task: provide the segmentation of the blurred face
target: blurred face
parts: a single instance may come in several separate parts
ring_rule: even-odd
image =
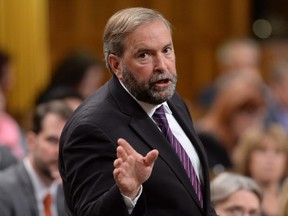
[[[143,24],[127,36],[124,47],[125,52],[122,58],[120,58],[112,54],[109,56],[113,71],[120,81],[124,84],[131,94],[135,96],[139,100],[153,104],[159,104],[171,98],[175,90],[177,79],[175,61],[175,57],[171,34],[170,32],[162,21],[153,21],[155,22]]]
[[[281,103],[286,107],[288,107],[288,93],[287,95],[288,87],[288,73],[285,74],[287,75],[284,75],[281,81],[282,82],[277,83],[277,85],[275,86],[277,90],[277,94]]]
[[[42,130],[37,134],[31,131],[28,135],[28,141],[30,149],[29,150],[29,158],[34,168],[40,177],[44,180],[53,181],[58,175],[58,164],[59,142],[61,133],[66,121],[59,116],[55,114],[49,113],[43,120],[42,126]]]
[[[256,181],[260,183],[277,182],[281,180],[284,175],[287,164],[287,160],[286,153],[281,149],[279,144],[270,136],[265,136],[262,141],[260,146],[252,152],[250,159],[251,160],[250,171],[251,175]]]
[[[234,192],[229,198],[220,203],[215,206],[215,210],[217,214],[217,215],[224,216],[256,216],[260,215],[260,203],[259,199],[253,192],[245,190],[240,190],[235,192]]]
[[[92,93],[100,87],[104,77],[104,73],[103,69],[99,66],[93,66],[89,68],[85,74],[85,76],[81,82],[79,86],[79,91],[81,95],[85,98],[92,94]]]
[[[231,113],[229,121],[229,130],[236,136],[234,137],[238,139],[244,131],[250,128],[258,128],[262,126],[264,120],[265,106],[263,97],[257,85],[255,87],[255,83],[242,81],[243,82],[238,82],[233,85],[229,90],[228,94],[232,95],[228,98],[231,99],[225,103],[227,103],[227,107],[231,107]]]
[[[2,76],[0,82],[1,87],[4,94],[5,96],[11,90],[14,85],[14,76],[15,70],[14,65],[11,64],[13,63],[10,63],[5,66],[4,67],[2,72]]]
[[[259,63],[259,54],[257,50],[253,47],[248,46],[250,45],[239,44],[235,44],[233,49],[230,50],[230,58],[228,63],[227,66],[226,72],[236,71],[241,70],[249,70],[254,73],[256,74],[260,74]]]

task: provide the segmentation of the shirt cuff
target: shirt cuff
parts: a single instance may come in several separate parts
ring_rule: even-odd
[[[142,193],[143,188],[141,184],[140,189],[137,196],[136,196],[134,200],[133,200],[127,196],[126,196],[122,194],[121,194],[123,198],[129,213],[130,214],[131,214],[134,208],[135,207],[138,200]]]

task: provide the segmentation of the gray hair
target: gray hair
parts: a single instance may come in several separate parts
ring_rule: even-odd
[[[109,64],[108,57],[111,53],[117,56],[122,57],[124,52],[124,46],[125,40],[128,34],[132,32],[139,26],[146,23],[157,20],[162,20],[163,22],[171,33],[172,35],[172,29],[170,23],[158,12],[152,9],[137,7],[125,9],[119,11],[112,16],[107,22],[103,36],[104,47],[103,49],[106,65],[109,71],[112,72],[111,66]]]
[[[246,190],[250,191],[256,195],[259,199],[261,203],[262,197],[262,192],[259,186],[258,185],[252,178],[248,177],[238,174],[230,172],[224,172],[220,174],[211,182],[211,202],[212,202],[214,206],[230,197],[232,194],[239,190]]]
[[[243,46],[249,49],[254,52],[259,60],[261,53],[259,44],[253,39],[249,38],[233,38],[222,43],[218,48],[216,52],[216,58],[219,64],[230,64],[231,62],[232,57],[231,55],[233,50],[239,46]]]

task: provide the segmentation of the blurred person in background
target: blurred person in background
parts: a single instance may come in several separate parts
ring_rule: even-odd
[[[265,102],[262,90],[264,84],[263,84],[262,80],[252,74],[244,72],[231,72],[221,76],[215,81],[216,91],[215,100],[205,115],[197,120],[195,124],[197,132],[207,152],[209,165],[212,176],[226,169],[231,169],[233,165],[231,159],[231,155],[242,133],[252,127],[262,127],[264,121],[265,107]]]
[[[252,179],[235,173],[229,172],[223,172],[215,177],[211,182],[211,201],[214,207],[217,214],[221,216],[242,216],[246,215],[253,216],[260,216],[261,208],[262,192],[260,188],[256,182]]]
[[[218,70],[220,74],[228,73],[232,71],[239,70],[243,70],[243,71],[247,70],[258,75],[261,75],[260,68],[261,51],[257,42],[250,38],[236,38],[229,40],[225,41],[218,47],[216,55],[216,59],[218,66]]]
[[[269,124],[271,122],[276,122],[280,124],[285,128],[286,132],[288,132],[288,60],[280,59],[275,61],[272,65],[268,75],[268,80],[267,80],[269,88],[267,94],[268,114],[265,121]]]
[[[283,184],[282,191],[281,189],[280,202],[280,215],[278,216],[288,216],[288,178],[286,178],[285,182]]]
[[[247,130],[241,137],[238,144],[233,153],[233,159],[235,166],[235,170],[241,174],[253,178],[260,186],[263,192],[263,198],[262,207],[264,216],[275,216],[279,215],[279,202],[280,192],[283,181],[287,176],[288,164],[288,151],[287,134],[282,126],[278,124],[271,124],[263,128],[253,129]]]
[[[40,94],[36,100],[36,104],[40,104],[52,91],[60,90],[59,88],[63,87],[72,89],[84,99],[93,93],[97,89],[101,86],[104,78],[104,70],[102,65],[100,61],[96,57],[85,52],[73,52],[60,61],[57,65],[52,75],[51,81],[41,94]]]
[[[18,162],[17,158],[13,155],[8,147],[4,146],[0,146],[0,171],[5,169],[9,167],[9,166],[17,163]]]
[[[216,55],[217,73],[216,79],[228,73],[237,71],[238,73],[246,72],[261,79],[260,63],[261,57],[261,50],[259,45],[256,41],[251,38],[245,38],[241,37],[239,38],[235,38],[227,40],[220,44],[216,51]],[[211,85],[204,88],[201,92],[199,96],[199,102],[205,110],[212,104],[215,97],[215,87],[213,83]]]
[[[13,77],[14,69],[12,61],[9,55],[5,51],[0,51],[0,145],[7,146],[15,157],[18,159],[22,159],[25,154],[25,145],[22,139],[21,129],[17,121],[7,112],[6,107],[6,100],[9,92],[13,86]]]
[[[73,111],[82,103],[83,99],[82,95],[80,95],[80,93],[73,88],[67,86],[61,85],[59,85],[59,86],[51,88],[41,99],[41,101],[37,101],[40,103],[38,105],[43,103],[47,103],[49,101],[57,100],[61,100],[67,104]]]
[[[18,165],[9,167],[0,173],[0,208],[1,216],[28,216],[32,215],[39,216],[44,216],[44,212],[50,213],[49,216],[60,216],[64,215],[64,196],[62,186],[62,182],[58,170],[58,164],[59,142],[61,133],[64,126],[73,111],[65,103],[59,100],[55,100],[39,105],[36,109],[33,118],[32,129],[27,132],[27,141],[29,149],[28,155]]]

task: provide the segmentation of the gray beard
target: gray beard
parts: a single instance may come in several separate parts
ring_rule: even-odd
[[[123,78],[122,82],[124,85],[128,90],[137,100],[145,102],[151,104],[156,104],[154,105],[160,104],[170,99],[173,95],[175,91],[176,87],[177,80],[177,76],[173,76],[170,72],[160,72],[155,74],[148,82],[144,83],[140,83],[130,71],[123,65]],[[162,87],[164,88],[155,87],[155,83],[162,79],[169,79],[172,83],[173,84],[168,87]]]

